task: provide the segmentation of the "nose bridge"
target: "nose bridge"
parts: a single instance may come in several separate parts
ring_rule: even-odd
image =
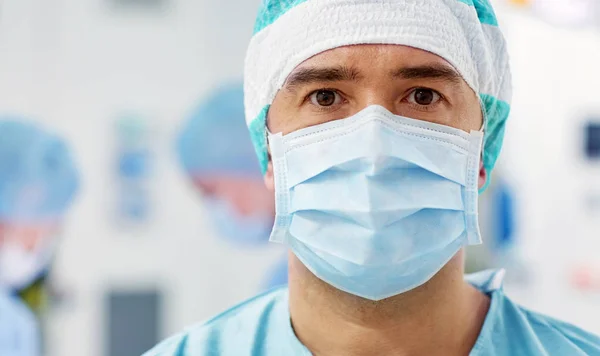
[[[365,126],[362,131],[362,144],[366,146],[370,155],[377,155],[380,151],[381,153],[382,145],[381,129],[380,127],[381,123],[377,120],[369,120],[364,124]]]
[[[373,85],[365,88],[363,97],[361,101],[362,107],[361,109],[374,105],[378,105],[384,108],[394,114],[398,114],[395,112],[396,108],[396,99],[393,94],[391,90],[382,85]]]
[[[387,138],[382,129],[382,123],[378,120],[370,120],[364,124],[365,126],[362,132],[362,137],[361,144],[365,146],[366,152],[364,164],[365,164],[365,172],[367,176],[373,176],[385,170],[385,163],[387,160],[389,152],[387,152],[386,147],[388,145]]]

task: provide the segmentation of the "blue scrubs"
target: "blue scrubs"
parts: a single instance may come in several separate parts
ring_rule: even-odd
[[[288,300],[287,288],[283,287],[256,297],[227,311],[203,324],[193,327],[181,334],[166,340],[143,356],[253,356],[311,355],[295,336],[289,321]],[[468,281],[491,298],[491,305],[477,341],[470,354],[472,356],[535,356],[539,355],[574,356],[600,355],[600,338],[571,325],[527,310],[513,303],[502,291],[502,281],[505,271],[485,271],[474,275],[466,276]]]
[[[0,356],[37,356],[41,355],[40,348],[40,335],[36,318],[30,310],[17,298],[5,292],[0,292]]]

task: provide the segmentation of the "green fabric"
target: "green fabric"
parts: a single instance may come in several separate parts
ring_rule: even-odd
[[[475,8],[477,12],[478,17],[481,23],[494,26],[498,26],[497,18],[495,14],[492,6],[488,0],[470,0]]]
[[[260,165],[263,175],[266,173],[268,165],[268,155],[266,135],[266,120],[270,105],[269,105],[264,108],[254,120],[250,123],[249,128],[250,133],[252,141],[258,157]]]
[[[255,34],[268,26],[276,21],[280,17],[292,8],[298,5],[307,1],[308,0],[263,0],[258,12],[257,18],[255,23],[254,32]]]
[[[254,34],[259,32],[276,21],[280,17],[288,11],[298,5],[309,0],[263,0],[258,12],[254,29]],[[488,0],[455,0],[474,7],[477,12],[478,17],[481,23],[496,26],[498,25],[496,16],[492,6]]]
[[[484,167],[489,175],[485,186],[482,191],[486,189],[490,182],[491,177],[491,173],[494,168],[502,147],[504,137],[506,121],[509,115],[510,109],[510,105],[489,95],[481,94],[480,96],[482,103],[486,123],[485,130],[483,161]]]
[[[19,296],[28,307],[33,311],[35,315],[39,317],[46,307],[47,305],[46,276],[42,276],[35,281],[31,284],[19,292]]]

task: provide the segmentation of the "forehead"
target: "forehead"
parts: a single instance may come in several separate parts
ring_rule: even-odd
[[[455,69],[450,63],[441,57],[430,52],[412,47],[401,45],[377,44],[364,44],[360,45],[355,45],[339,47],[322,52],[308,59],[295,68],[290,75],[296,71],[304,68],[318,66],[344,65],[369,70],[374,70],[379,68],[394,69],[404,67],[412,67],[424,65],[440,65]]]

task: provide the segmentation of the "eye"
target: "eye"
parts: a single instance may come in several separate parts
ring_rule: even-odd
[[[335,104],[339,104],[342,100],[341,96],[335,90],[329,90],[324,89],[313,92],[309,97],[312,104],[316,106],[323,107],[327,107],[335,105]]]
[[[441,98],[440,94],[433,90],[424,88],[419,88],[412,91],[409,95],[407,100],[411,103],[422,106],[428,106],[436,104]]]

